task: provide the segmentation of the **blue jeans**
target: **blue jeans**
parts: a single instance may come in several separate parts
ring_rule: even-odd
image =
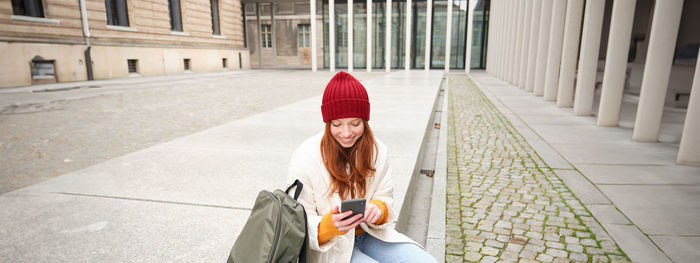
[[[364,233],[356,237],[351,259],[351,263],[396,262],[417,262],[424,263],[437,262],[432,256],[415,244],[407,243],[395,243],[385,242],[374,237],[366,233]]]

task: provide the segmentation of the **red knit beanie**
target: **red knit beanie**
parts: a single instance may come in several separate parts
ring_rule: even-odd
[[[365,120],[369,120],[370,105],[367,92],[362,84],[350,74],[340,71],[330,80],[325,89],[323,96],[321,109],[324,123],[335,119],[350,118],[357,117]]]

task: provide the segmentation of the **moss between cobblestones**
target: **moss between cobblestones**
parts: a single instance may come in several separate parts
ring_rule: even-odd
[[[630,262],[627,257],[604,231],[599,223],[552,170],[508,121],[466,75],[450,76],[448,131],[448,142],[446,234],[446,262],[493,262],[498,260],[506,262],[519,261],[526,262],[537,260],[552,262]]]

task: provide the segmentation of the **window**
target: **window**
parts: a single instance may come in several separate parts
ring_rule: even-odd
[[[219,11],[218,0],[211,0],[211,6],[212,26],[213,34],[216,35],[220,35],[219,15]]]
[[[110,25],[129,27],[127,4],[126,6],[126,0],[105,0],[106,11],[107,19],[107,24]]]
[[[177,31],[182,32],[182,23],[180,5],[180,0],[170,0],[168,1],[169,5],[169,10],[170,20],[171,30],[173,31]]]
[[[299,24],[298,27],[298,47],[301,48],[309,48],[310,46],[310,24]]]
[[[227,68],[227,58],[222,58],[222,64],[223,68]]]
[[[138,73],[138,60],[134,59],[128,59],[127,61],[128,71],[130,74],[133,73]]]
[[[185,59],[184,60],[184,69],[185,71],[189,71],[190,70],[191,60],[192,59],[187,58]]]
[[[13,15],[17,15],[37,17],[44,17],[43,7],[42,0],[12,0]]]
[[[271,25],[267,24],[268,25],[261,25],[261,31],[262,47],[265,48],[270,48],[272,47],[271,34]]]

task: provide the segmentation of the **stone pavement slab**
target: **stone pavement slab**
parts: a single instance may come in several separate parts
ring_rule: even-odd
[[[323,129],[320,110],[321,95],[200,132],[111,160],[0,196],[2,222],[12,222],[0,225],[0,258],[11,258],[13,262],[61,261],[138,262],[223,262],[250,210],[259,191],[283,187],[286,180],[286,168],[293,150],[303,141]],[[395,185],[395,211],[400,212],[409,180],[413,173],[442,77],[442,71],[390,73],[365,82],[372,105],[370,124],[376,136],[388,146],[393,167],[392,175]],[[46,253],[35,253],[36,248],[45,249]]]
[[[510,118],[519,118],[524,124],[515,128],[526,134],[534,133],[568,161],[582,176],[577,181],[589,186],[582,188],[589,192],[599,191],[599,196],[609,199],[610,204],[589,203],[585,205],[633,261],[646,262],[674,261],[679,262],[695,262],[700,248],[697,242],[678,245],[682,242],[695,240],[699,236],[696,222],[700,221],[700,210],[697,205],[700,201],[700,167],[680,166],[675,164],[678,147],[674,142],[677,138],[678,127],[682,126],[682,113],[676,109],[665,109],[660,139],[663,143],[640,143],[631,140],[631,126],[634,122],[635,101],[625,97],[622,109],[620,127],[597,127],[593,116],[574,116],[569,108],[559,108],[552,102],[546,102],[542,99],[478,70],[471,75],[480,87],[495,104],[504,104],[507,109],[506,114],[512,114]],[[580,190],[576,184],[571,185],[563,179],[578,197]]]

